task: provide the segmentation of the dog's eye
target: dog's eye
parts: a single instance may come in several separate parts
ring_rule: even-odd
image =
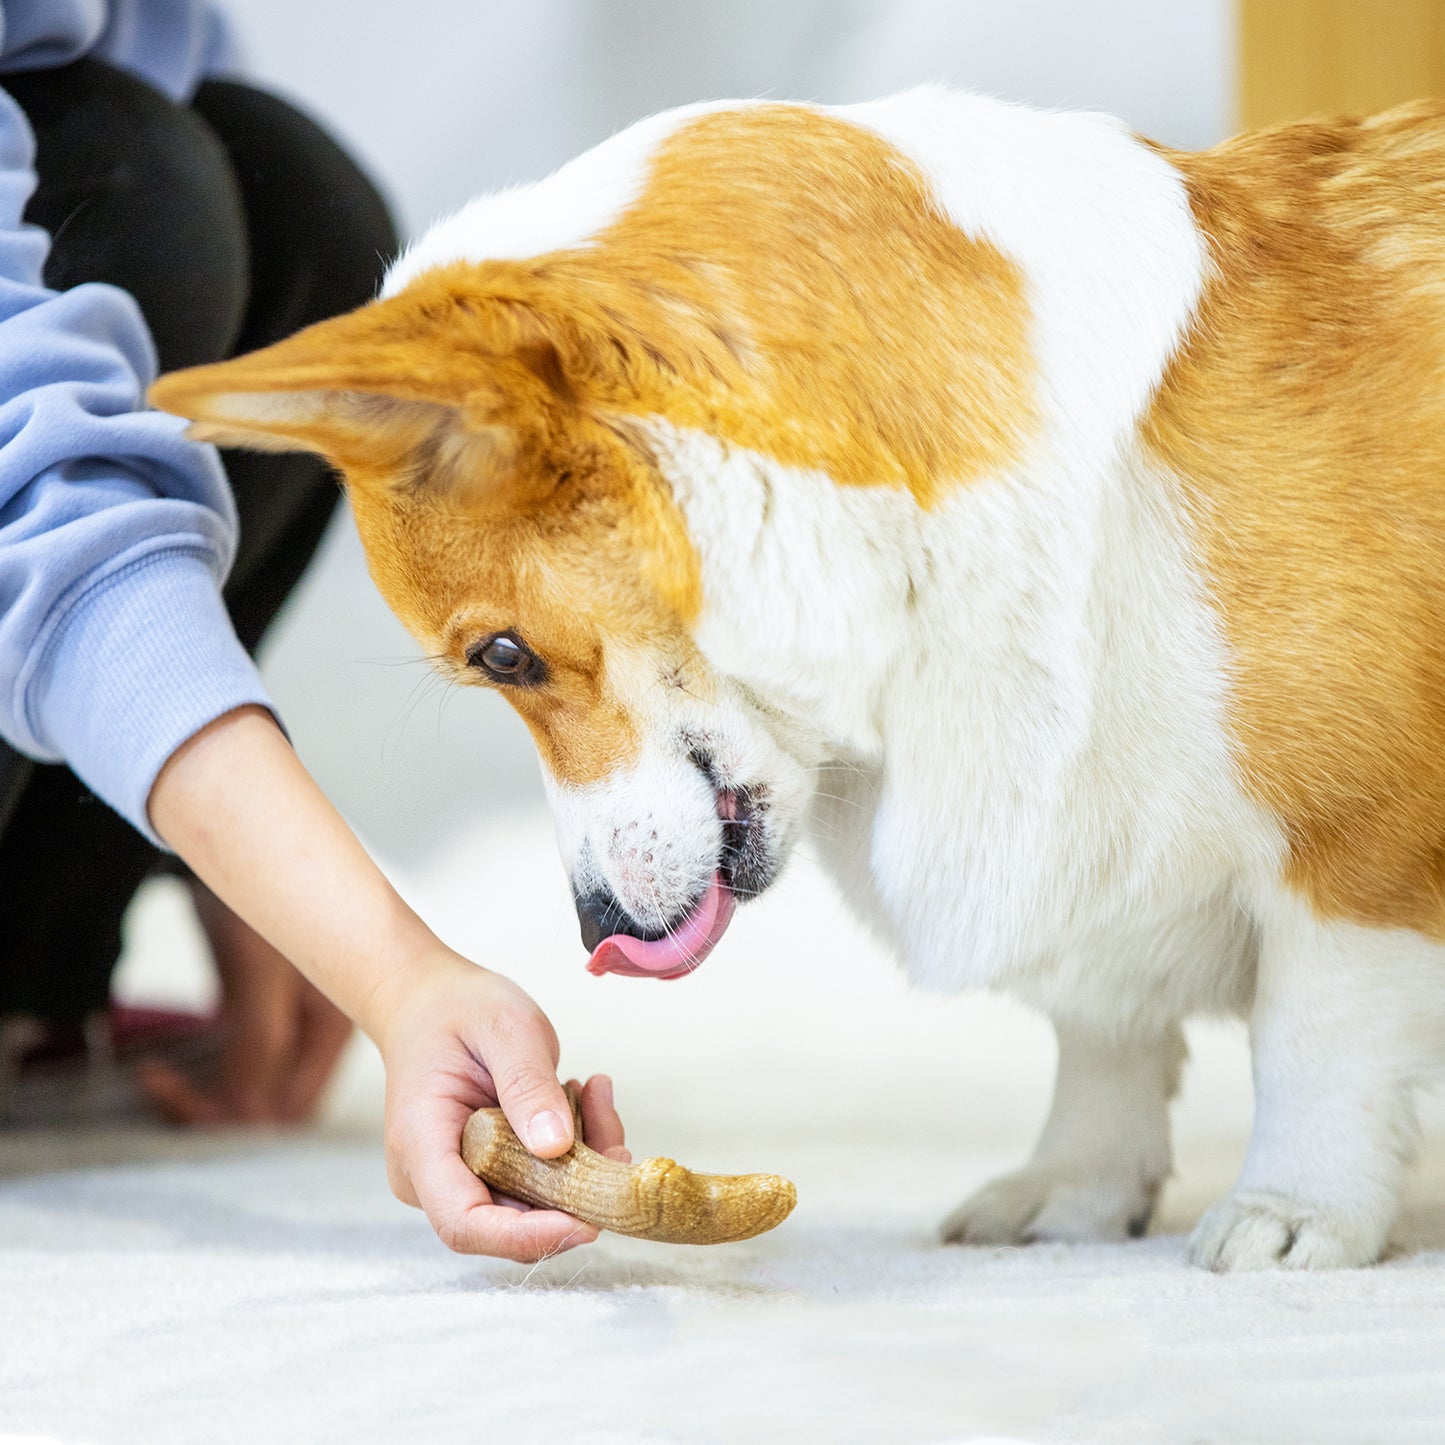
[[[535,685],[545,679],[545,668],[541,661],[521,639],[511,632],[501,632],[485,638],[468,651],[467,658],[469,664],[478,668],[495,681],[510,684]]]

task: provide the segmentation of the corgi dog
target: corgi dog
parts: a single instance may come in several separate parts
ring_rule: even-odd
[[[1194,1231],[1192,1258],[1217,1270],[1362,1266],[1386,1245],[1411,1147],[1413,1093],[1445,1056],[1445,105],[1249,133],[1202,154],[1170,151],[1097,114],[1046,113],[937,87],[853,107],[734,101],[677,109],[632,126],[542,181],[478,200],[421,237],[393,266],[380,300],[253,355],[163,377],[151,397],[218,445],[317,451],[344,474],[376,586],[446,675],[503,691],[535,737],[593,971],[677,979],[703,962],[739,903],[770,887],[806,830],[858,914],[890,941],[913,981],[932,990],[1002,989],[1048,1014],[1059,1036],[1056,1094],[1033,1159],[960,1206],[944,1227],[953,1242],[1118,1238],[1143,1232],[1171,1163],[1169,1120],[1190,1015],[1239,1014],[1249,1021],[1258,1109],[1239,1181]]]

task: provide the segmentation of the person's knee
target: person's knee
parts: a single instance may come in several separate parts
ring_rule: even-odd
[[[208,81],[197,93],[194,106],[216,131],[231,156],[249,220],[253,275],[253,323],[249,323],[242,347],[263,344],[297,328],[353,308],[373,298],[400,241],[388,207],[372,181],[339,144],[308,116],[271,94],[233,81]]]
[[[225,149],[201,118],[128,73],[92,59],[57,68],[6,75],[2,82],[26,113],[36,138],[38,184],[25,218],[51,231],[52,245],[45,271],[46,283],[59,290],[90,281],[110,282],[130,292],[141,305],[165,369],[218,359],[230,354],[244,314],[249,266],[241,200]]]

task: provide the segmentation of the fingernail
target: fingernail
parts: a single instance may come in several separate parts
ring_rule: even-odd
[[[601,1076],[600,1081],[600,1087],[603,1094],[605,1103],[609,1106],[614,1106],[613,1083],[609,1076]]]
[[[556,1112],[548,1110],[535,1114],[528,1124],[528,1137],[529,1147],[535,1152],[541,1149],[552,1148],[565,1142],[567,1137],[562,1121]]]

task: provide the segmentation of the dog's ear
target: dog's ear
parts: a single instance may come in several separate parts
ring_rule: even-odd
[[[531,427],[571,394],[559,356],[532,313],[497,298],[480,298],[452,288],[431,288],[416,295],[408,292],[308,328],[279,343],[231,360],[170,373],[153,384],[148,397],[153,406],[191,419],[190,436],[225,447],[316,452],[354,480],[404,471],[420,451],[433,458],[479,447],[494,454],[515,448],[517,427]]]

